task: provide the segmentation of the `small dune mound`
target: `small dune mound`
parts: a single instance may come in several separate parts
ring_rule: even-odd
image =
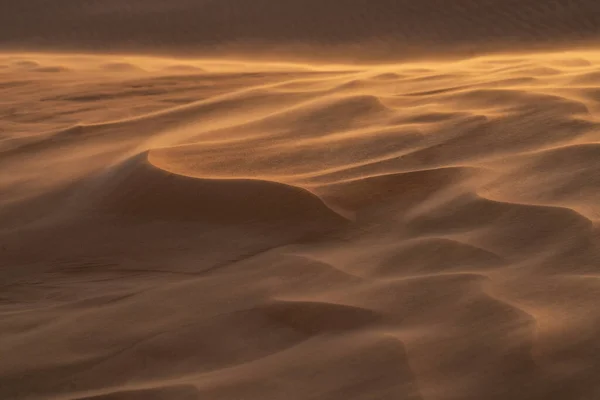
[[[21,60],[17,61],[14,61],[12,64],[14,67],[22,69],[32,69],[37,68],[40,66],[38,62],[30,60]]]
[[[190,65],[186,65],[182,64],[183,65],[174,65],[168,66],[163,69],[165,72],[184,73],[198,73],[205,72],[205,70],[199,67],[194,66]]]
[[[503,261],[501,257],[487,250],[454,240],[442,238],[426,238],[413,241],[403,246],[394,254],[382,262],[377,268],[376,275],[384,277],[393,276],[407,276],[414,274],[450,273],[464,271],[484,271],[502,265]]]
[[[515,68],[512,72],[526,75],[535,76],[547,76],[558,75],[563,72],[559,69],[550,67],[542,66],[526,66],[522,68]]]
[[[359,210],[374,204],[391,201],[400,206],[405,206],[417,204],[433,194],[470,177],[477,171],[473,168],[451,167],[400,173],[388,174],[358,179],[326,185],[319,188],[319,192],[323,195],[326,200],[350,210]]]
[[[45,66],[43,67],[35,68],[35,72],[50,73],[55,73],[68,72],[69,70],[68,68],[61,66]]]
[[[247,222],[265,223],[284,222],[306,225],[332,226],[344,221],[342,217],[326,206],[321,199],[304,189],[275,182],[246,179],[200,179],[171,173],[150,163],[146,152],[124,162],[98,177],[91,194],[96,198],[98,207],[107,211],[124,215],[156,219],[171,219],[196,220],[212,223],[228,223],[235,224]]]
[[[558,66],[561,67],[589,67],[593,65],[590,61],[583,58],[568,58],[570,59],[558,60],[553,62],[553,64]]]
[[[400,79],[405,77],[405,75],[402,75],[397,73],[391,72],[387,72],[389,73],[382,73],[375,76],[371,79],[378,81],[391,81]]]
[[[476,240],[478,245],[499,254],[513,254],[521,257],[528,254],[558,249],[557,243],[564,244],[565,248],[587,241],[593,229],[591,221],[582,215],[569,208],[555,207],[543,205],[515,203],[491,200],[474,194],[464,194],[435,209],[424,209],[407,222],[407,228],[422,235],[438,235],[468,231],[477,229]]]
[[[415,124],[424,123],[435,123],[448,121],[454,119],[462,118],[469,114],[457,112],[431,112],[429,113],[417,114],[408,116],[403,119],[403,122],[408,123],[417,123]]]
[[[591,72],[587,72],[577,75],[572,78],[570,83],[576,85],[582,85],[586,86],[589,85],[596,86],[600,85],[600,72],[596,71]]]
[[[350,95],[341,98],[339,97],[327,98],[323,101],[319,101],[286,111],[266,120],[267,124],[283,125],[287,126],[292,120],[298,129],[300,135],[303,131],[308,133],[317,131],[323,134],[329,132],[365,126],[382,120],[387,117],[391,118],[394,114],[377,96],[369,95]]]
[[[574,172],[580,172],[584,170],[589,169],[600,156],[600,144],[596,143],[584,143],[580,144],[566,145],[532,154],[521,157],[530,170],[539,171]]]
[[[552,204],[575,209],[590,218],[597,218],[600,214],[600,210],[598,206],[600,178],[598,160],[600,156],[600,145],[593,143],[586,143],[559,147],[515,158],[513,170],[500,176],[486,187],[494,197],[537,203]]]
[[[116,62],[114,63],[107,63],[102,65],[101,68],[102,69],[106,71],[121,72],[134,72],[143,71],[143,69],[135,65],[130,63],[120,62]]]
[[[376,323],[380,320],[380,316],[376,312],[358,307],[342,305],[330,303],[303,301],[278,301],[264,305],[263,309],[268,316],[279,323],[289,326],[296,330],[309,334],[314,334],[355,330],[369,326]]]

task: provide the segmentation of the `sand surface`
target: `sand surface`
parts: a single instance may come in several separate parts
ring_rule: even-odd
[[[514,1],[374,1],[393,8],[365,8],[363,24],[336,37],[337,19],[360,11],[358,5],[334,14],[334,1],[315,1],[313,12],[293,1],[287,12],[316,28],[268,19],[280,9],[262,0],[264,27],[237,25],[238,32],[208,24],[203,29],[207,43],[224,32],[252,38],[253,28],[274,47],[300,41],[317,52],[366,33],[365,27],[378,27],[377,38],[391,32],[393,16],[407,9],[414,27],[399,25],[397,42],[408,32],[442,46],[444,37],[457,50],[466,43],[521,43],[513,52],[439,61],[409,60],[365,64],[327,61],[257,62],[240,56],[193,58],[96,54],[4,51],[0,56],[0,398],[8,400],[510,400],[596,400],[600,398],[600,234],[600,50],[558,51],[560,40],[587,39],[600,29],[596,1],[520,1],[522,16],[485,12],[510,9]],[[142,1],[62,1],[64,14],[48,16],[48,2],[4,2],[0,16],[3,45],[51,42],[88,49],[93,43],[77,29],[112,18],[140,19],[143,23],[94,30],[96,43],[110,44],[125,28],[149,34],[138,46],[186,46],[177,36],[148,28],[160,15],[181,16],[182,31],[202,7],[224,8],[241,18],[251,11],[233,7],[241,1],[176,1],[142,8]],[[451,2],[436,24],[416,23],[415,15]],[[523,52],[533,42],[556,43],[556,51]],[[27,3],[32,3],[30,31],[21,24]],[[463,19],[475,22],[462,31]],[[495,29],[489,22],[502,15]]]

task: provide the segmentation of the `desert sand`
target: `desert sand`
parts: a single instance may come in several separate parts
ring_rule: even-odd
[[[589,1],[384,0],[345,6],[335,1],[263,1],[241,3],[234,1],[62,1],[62,12],[52,15],[47,2],[33,0],[2,5],[0,59],[0,398],[10,400],[375,400],[596,400],[600,398],[600,51],[592,43],[600,30],[600,3]]]

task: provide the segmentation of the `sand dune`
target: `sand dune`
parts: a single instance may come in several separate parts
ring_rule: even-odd
[[[88,195],[96,197],[99,209],[129,217],[136,216],[144,218],[180,219],[188,221],[197,220],[222,224],[239,224],[252,223],[269,224],[271,229],[273,223],[293,224],[292,229],[302,225],[317,224],[322,230],[328,225],[338,225],[344,222],[344,218],[325,205],[320,198],[305,189],[278,183],[253,179],[208,179],[192,178],[167,172],[149,162],[147,153],[132,158],[97,177],[99,181]],[[94,199],[77,199],[77,202],[94,204]]]
[[[597,37],[600,14],[594,1],[352,1],[345,5],[332,1],[180,1],[61,1],[59,13],[49,12],[49,1],[5,2],[0,7],[0,45],[79,49],[71,53],[4,52],[0,57],[0,392],[0,399],[46,400],[233,399],[596,400],[600,395],[599,239],[600,199],[600,53],[595,50],[526,53],[529,47],[574,46]],[[282,45],[312,62],[244,61],[244,48],[266,56]],[[125,50],[132,45],[140,52],[205,52],[202,59],[100,54],[100,50]],[[396,49],[385,64],[327,63],[323,59],[382,56],[381,49]],[[457,56],[459,60],[393,63],[392,59],[432,53]],[[230,58],[208,57],[210,45],[241,50]],[[459,58],[465,48],[475,53],[511,49],[514,53]]]

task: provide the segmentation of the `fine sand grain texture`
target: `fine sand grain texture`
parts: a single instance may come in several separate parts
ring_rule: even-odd
[[[589,0],[504,0],[244,1],[31,0],[0,3],[0,133],[0,400],[600,400],[600,49],[573,50],[600,33],[600,2]],[[253,50],[279,62],[246,58],[245,52],[190,58],[215,44]],[[377,53],[373,40],[404,52],[381,63],[349,62]],[[453,56],[454,60],[408,59],[412,50],[423,55]],[[494,52],[509,48],[511,52],[465,56],[463,50]],[[157,55],[187,49],[188,59]],[[138,53],[102,54],[134,46]],[[297,46],[295,62],[281,56]],[[555,50],[531,52],[529,48],[555,46]],[[52,53],[50,47],[71,50]]]

